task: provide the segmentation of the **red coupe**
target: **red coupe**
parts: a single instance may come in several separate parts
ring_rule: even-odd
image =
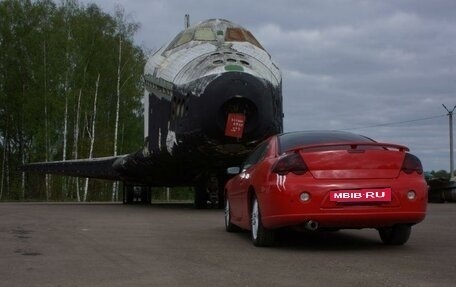
[[[411,231],[411,227],[424,219],[427,205],[427,185],[424,178],[421,162],[416,156],[408,153],[409,149],[405,146],[387,143],[380,143],[363,136],[346,132],[330,131],[307,131],[280,134],[272,137],[261,143],[249,156],[242,167],[233,167],[228,169],[228,173],[236,175],[228,181],[225,187],[225,226],[228,233],[243,228],[251,231],[251,238],[255,246],[268,246],[274,243],[275,230],[284,227],[293,227],[312,231],[325,230],[376,228],[384,244],[401,245],[408,241]]]

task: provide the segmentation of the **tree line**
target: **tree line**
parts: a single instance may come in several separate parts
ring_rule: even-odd
[[[67,0],[56,3],[50,0],[2,0],[0,6],[0,200],[118,200],[118,185],[107,182],[20,173],[19,169],[22,164],[31,162],[65,160],[109,156],[131,152],[140,148],[143,140],[142,100],[143,90],[142,76],[145,59],[144,51],[134,44],[133,37],[140,25],[129,20],[122,8],[118,7],[113,15],[105,13],[95,4],[84,5],[75,0]]]

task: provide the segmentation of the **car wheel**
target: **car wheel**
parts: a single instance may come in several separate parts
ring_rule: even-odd
[[[261,218],[261,214],[257,198],[255,196],[252,203],[251,226],[251,236],[253,244],[258,247],[269,246],[273,245],[275,240],[275,235],[273,230],[266,229],[263,225]]]
[[[411,232],[411,226],[407,225],[394,225],[396,226],[386,228],[382,228],[378,229],[379,234],[381,239],[384,244],[391,245],[401,245],[405,244],[408,240],[410,236]]]
[[[236,232],[240,230],[240,228],[232,223],[231,220],[231,216],[230,203],[227,197],[225,200],[225,228],[227,232]]]

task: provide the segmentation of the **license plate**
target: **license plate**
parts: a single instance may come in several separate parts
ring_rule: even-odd
[[[391,202],[391,192],[392,194],[391,188],[377,188],[375,189],[365,189],[343,190],[335,190],[330,192],[330,201],[341,202],[347,202],[351,203],[356,202]]]

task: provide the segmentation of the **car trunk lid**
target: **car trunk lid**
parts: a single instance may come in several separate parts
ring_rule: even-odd
[[[407,148],[403,146],[378,143],[363,143],[359,144],[355,143],[345,143],[341,144],[325,144],[298,148],[299,152],[313,177],[317,179],[388,179],[398,177],[402,166]]]

